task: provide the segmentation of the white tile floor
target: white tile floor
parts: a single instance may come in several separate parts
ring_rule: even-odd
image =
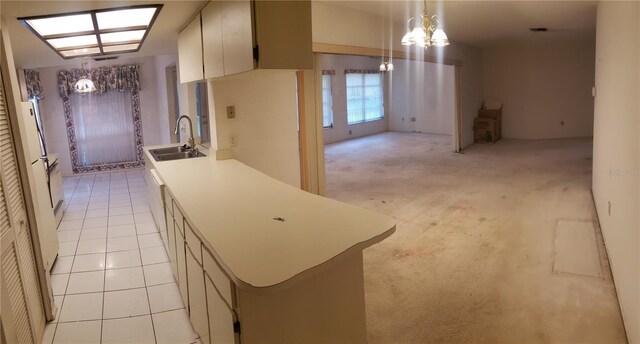
[[[52,282],[55,301],[58,307],[57,319],[47,324],[43,343],[195,343],[199,342],[191,326],[168,262],[168,258],[148,207],[142,169],[65,178],[64,189],[67,208],[58,230],[60,245],[59,255],[52,269]]]

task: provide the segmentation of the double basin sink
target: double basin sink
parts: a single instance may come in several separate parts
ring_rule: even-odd
[[[153,156],[156,161],[166,161],[182,159],[186,159],[200,157],[205,157],[206,155],[201,152],[194,150],[188,149],[183,146],[179,146],[175,147],[169,147],[165,148],[153,149],[149,150],[150,154]]]

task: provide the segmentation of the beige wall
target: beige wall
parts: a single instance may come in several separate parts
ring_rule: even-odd
[[[318,56],[320,68],[324,70],[334,70],[335,74],[332,78],[333,112],[333,128],[324,128],[324,141],[326,144],[387,131],[389,114],[387,104],[385,104],[385,117],[379,120],[349,125],[347,123],[346,79],[344,69],[369,69],[378,70],[381,62],[379,58],[356,56],[322,54]],[[385,89],[385,93],[388,93],[388,89]]]
[[[483,50],[484,69],[483,74],[483,92],[485,99],[503,100],[503,138],[534,139],[585,137],[593,136],[593,100],[591,91],[594,81],[595,41],[573,41],[561,42],[542,40],[514,42],[488,47]]]
[[[313,42],[356,46],[372,48],[387,49],[391,46],[395,50],[404,50],[422,52],[422,48],[401,46],[400,41],[406,29],[406,22],[390,23],[388,19],[373,14],[339,6],[326,1],[312,1],[312,8]],[[459,60],[463,65],[460,72],[462,107],[462,135],[463,147],[473,143],[473,120],[482,102],[482,51],[478,49],[454,43],[444,48],[430,48],[427,53],[438,58]]]
[[[455,112],[455,71],[453,66],[417,61],[395,59],[394,64],[394,70],[390,75],[391,83],[390,122],[389,126],[392,131],[417,132],[452,135]],[[412,117],[417,120],[411,121]]]
[[[276,179],[296,187],[300,187],[300,170],[298,142],[296,76],[294,71],[284,70],[257,70],[212,81],[216,125],[211,127],[217,131],[217,147],[221,150],[231,148],[234,158]],[[227,106],[235,106],[236,118],[227,120],[226,113]],[[230,142],[234,136],[235,146]]]
[[[167,98],[161,99],[157,87],[165,87],[164,83],[159,85],[156,76],[156,61],[154,57],[144,57],[128,59],[122,58],[116,63],[109,61],[100,62],[90,61],[86,67],[91,68],[113,65],[134,64],[140,65],[140,81],[141,87],[140,100],[144,145],[153,145],[168,143],[165,133],[166,128],[161,123],[166,120],[160,114],[162,108],[167,106]],[[79,68],[80,65],[68,65],[37,69],[44,89],[45,98],[40,102],[45,131],[48,153],[59,153],[59,161],[63,175],[72,175],[71,162],[64,116],[62,99],[58,96],[57,85],[57,71],[64,69]]]
[[[595,86],[596,84],[593,171],[593,194],[610,262],[629,342],[640,343],[640,136],[640,104],[638,100],[640,91],[640,2],[601,2],[598,7],[597,22]]]

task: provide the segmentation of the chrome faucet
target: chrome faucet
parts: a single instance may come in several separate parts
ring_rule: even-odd
[[[195,144],[193,136],[193,128],[191,118],[187,115],[181,115],[176,122],[176,128],[174,134],[178,135],[179,126],[180,122],[183,118],[187,119],[189,124],[190,136],[187,142],[187,149],[191,149],[193,150],[195,148]]]

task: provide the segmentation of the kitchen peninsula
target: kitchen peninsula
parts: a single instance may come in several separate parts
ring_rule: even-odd
[[[260,343],[313,342],[350,343],[366,343],[366,330],[362,260],[362,250],[386,238],[395,231],[395,221],[387,216],[302,191],[272,178],[235,160],[217,160],[211,156],[169,161],[156,161],[148,151],[156,147],[146,147],[145,152],[148,184],[153,185],[149,191],[161,196],[164,211],[153,211],[169,255],[173,271],[194,328],[203,343],[226,342]]]

